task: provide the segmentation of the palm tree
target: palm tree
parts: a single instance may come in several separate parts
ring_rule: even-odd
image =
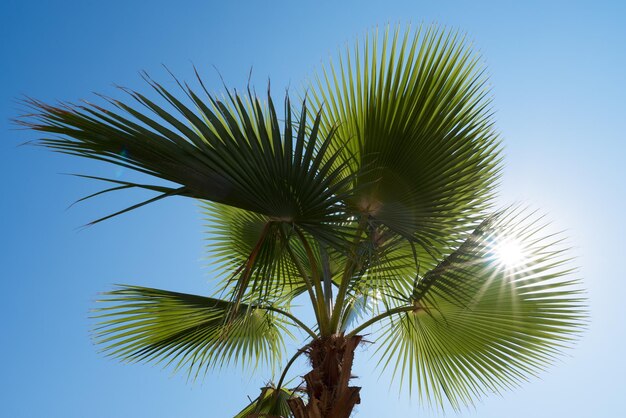
[[[513,387],[544,368],[575,337],[585,320],[585,308],[560,235],[549,234],[542,217],[517,205],[495,211],[493,205],[501,164],[500,142],[493,121],[487,81],[481,60],[459,33],[430,27],[371,35],[321,71],[297,109],[286,96],[280,118],[269,91],[264,103],[253,90],[242,94],[230,89],[222,99],[210,94],[199,76],[197,88],[179,82],[180,96],[145,75],[157,98],[126,89],[129,101],[106,98],[106,108],[91,103],[51,105],[35,100],[26,100],[34,112],[21,122],[45,135],[37,143],[60,152],[119,165],[174,184],[170,186],[84,176],[111,183],[112,187],[89,197],[116,190],[138,188],[156,192],[154,198],[92,222],[93,224],[171,195],[202,199],[208,217],[212,256],[220,277],[215,295],[208,297],[135,286],[122,286],[105,294],[96,313],[95,339],[107,354],[129,362],[156,362],[187,371],[192,380],[209,370],[241,362],[249,367],[266,364],[280,372],[237,417],[347,418],[360,401],[359,388],[350,384],[353,359],[365,336],[376,345],[374,359],[426,402],[458,408],[487,393]],[[290,368],[301,354],[309,358],[310,370],[299,380]],[[284,339],[305,336],[300,348],[285,362]],[[294,314],[294,301],[305,302],[312,312],[309,318]]]

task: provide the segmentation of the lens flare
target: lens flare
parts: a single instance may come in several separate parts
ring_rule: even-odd
[[[509,239],[503,239],[498,241],[494,248],[496,257],[499,263],[507,267],[514,267],[523,263],[525,259],[524,249],[517,240]]]

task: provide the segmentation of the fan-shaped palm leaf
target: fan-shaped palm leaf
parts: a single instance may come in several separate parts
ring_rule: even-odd
[[[282,417],[287,418],[292,416],[291,411],[286,401],[294,396],[294,392],[284,388],[276,389],[272,387],[265,387],[261,389],[261,395],[238,413],[234,418],[247,418]]]
[[[95,331],[95,341],[104,346],[103,351],[109,355],[129,362],[148,361],[174,366],[174,370],[186,368],[193,379],[209,368],[219,367],[238,362],[256,367],[260,363],[274,367],[280,362],[284,348],[284,336],[292,336],[287,327],[292,324],[289,319],[268,308],[240,304],[232,321],[226,322],[227,317],[233,308],[232,303],[217,299],[135,286],[124,286],[116,290],[106,293],[101,301],[107,305],[96,309],[95,317],[99,321]]]
[[[394,375],[399,372],[401,380],[408,379],[410,388],[416,384],[420,398],[443,403],[446,398],[455,409],[485,393],[513,386],[545,367],[573,337],[583,323],[585,311],[577,280],[564,279],[570,272],[558,236],[546,234],[542,224],[535,218],[519,210],[497,213],[487,220],[453,253],[419,280],[406,308],[395,308],[392,315],[381,314],[380,318],[387,317],[388,322],[381,326],[381,346],[378,351],[383,366],[393,365]],[[514,242],[519,251],[514,265],[510,265],[498,255],[503,245]]]
[[[332,243],[336,243],[339,229],[336,224],[341,220],[342,184],[337,182],[343,170],[327,149],[333,134],[330,129],[324,138],[319,136],[319,117],[312,121],[309,131],[306,104],[302,106],[298,123],[293,124],[289,99],[285,99],[285,121],[282,129],[269,92],[265,108],[255,95],[241,96],[234,92],[224,103],[207,92],[204,100],[189,86],[182,87],[187,100],[180,99],[159,84],[145,77],[149,84],[170,106],[165,107],[135,91],[125,90],[134,100],[148,110],[147,114],[122,101],[107,99],[112,106],[109,110],[93,104],[51,106],[36,100],[26,102],[36,112],[20,122],[35,130],[56,135],[36,142],[60,152],[108,162],[176,183],[179,187],[166,187],[123,182],[111,190],[126,187],[138,187],[161,192],[154,200],[172,195],[180,195],[218,202],[259,213],[280,220],[296,223],[306,231]]]
[[[362,49],[357,42],[354,50],[347,49],[337,65],[331,63],[317,80],[313,95],[322,113],[321,132],[330,132],[337,128],[330,147],[343,156],[337,160],[349,165],[358,189],[350,201],[355,209],[411,240],[420,244],[429,252],[446,252],[450,238],[458,232],[468,231],[468,225],[488,207],[499,172],[499,142],[492,126],[488,89],[479,56],[472,52],[460,34],[429,27],[412,32],[410,27],[401,35],[398,27],[393,33],[387,27],[380,44],[378,33],[367,36]],[[420,252],[422,266],[434,259]]]
[[[221,291],[229,289],[234,274],[241,269],[255,252],[260,253],[250,274],[252,284],[247,290],[247,299],[272,301],[281,300],[287,301],[307,290],[307,283],[301,276],[296,265],[292,259],[289,249],[293,250],[303,265],[307,263],[306,256],[302,256],[301,246],[291,238],[290,228],[273,221],[270,217],[242,209],[211,202],[204,202],[203,209],[207,219],[208,245],[211,261],[223,282]]]

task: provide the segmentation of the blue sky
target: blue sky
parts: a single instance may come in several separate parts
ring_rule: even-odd
[[[56,173],[74,172],[125,176],[113,168],[16,145],[35,138],[31,132],[15,130],[8,120],[21,112],[14,99],[26,94],[46,101],[90,99],[92,91],[116,95],[113,83],[143,89],[138,71],[145,70],[168,83],[163,63],[184,80],[192,78],[191,62],[197,66],[214,92],[222,89],[214,65],[232,87],[244,86],[252,66],[254,84],[264,88],[269,76],[276,93],[289,86],[296,92],[323,61],[368,29],[391,22],[436,23],[466,31],[484,56],[493,84],[497,126],[504,141],[506,158],[499,200],[502,205],[521,200],[547,212],[557,228],[567,230],[590,298],[591,324],[579,343],[546,372],[516,390],[486,398],[474,408],[446,416],[493,418],[562,417],[576,418],[617,416],[626,408],[624,298],[626,179],[624,129],[626,86],[626,7],[623,2],[527,1],[289,1],[57,1],[3,0],[0,6],[0,119],[3,197],[0,203],[2,290],[0,312],[4,325],[0,350],[4,368],[0,378],[3,417],[231,417],[264,382],[264,378],[235,368],[208,375],[202,383],[191,384],[155,366],[120,364],[97,353],[89,338],[89,311],[98,292],[110,289],[113,283],[129,283],[206,294],[211,288],[200,210],[194,202],[183,199],[166,200],[80,232],[79,226],[144,197],[134,193],[113,195],[65,210],[71,202],[98,189],[99,185]],[[442,416],[423,407],[373,372],[365,351],[355,368],[363,389],[357,417]]]

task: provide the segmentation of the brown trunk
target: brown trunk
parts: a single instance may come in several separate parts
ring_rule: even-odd
[[[354,406],[360,402],[359,387],[349,387],[349,383],[355,350],[363,337],[357,336],[347,338],[339,334],[313,341],[307,353],[313,370],[304,376],[306,385],[305,390],[308,396],[308,401],[306,405],[301,398],[289,399],[289,406],[296,418],[349,418]]]

